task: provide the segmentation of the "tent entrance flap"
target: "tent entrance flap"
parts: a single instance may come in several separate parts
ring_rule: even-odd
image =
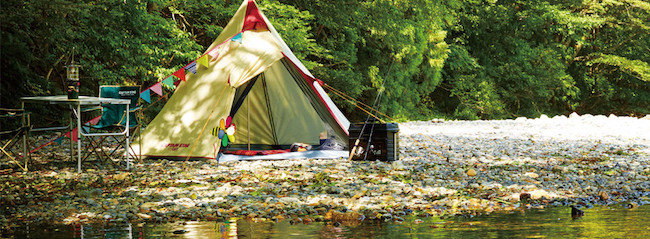
[[[245,87],[241,87],[236,91],[233,105],[229,115],[232,117],[236,114],[246,98],[252,88],[263,73],[255,77],[246,83]]]
[[[265,101],[267,108],[267,112],[269,116],[269,122],[271,129],[274,144],[276,145],[278,144],[278,140],[277,133],[274,120],[271,103],[269,99],[269,94],[267,84],[267,82],[265,78],[262,79],[262,84],[264,91]]]

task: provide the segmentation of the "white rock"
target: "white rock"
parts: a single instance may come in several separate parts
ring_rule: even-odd
[[[536,173],[532,172],[528,172],[523,175],[531,178],[536,178],[540,176]]]

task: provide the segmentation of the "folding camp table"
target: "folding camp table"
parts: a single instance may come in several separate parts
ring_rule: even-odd
[[[126,111],[129,112],[129,106],[131,102],[129,99],[123,99],[105,98],[86,96],[79,96],[78,99],[68,99],[67,95],[59,95],[55,96],[22,97],[21,100],[22,109],[25,109],[25,103],[57,104],[70,105],[70,124],[67,126],[44,128],[38,128],[30,130],[32,131],[45,131],[50,130],[73,129],[74,121],[73,117],[76,116],[77,132],[77,138],[78,172],[81,173],[81,143],[81,136],[99,136],[122,135],[127,138],[125,150],[129,148],[129,135],[130,137],[129,127],[125,127],[124,132],[110,133],[84,133],[82,129],[81,116],[81,106],[84,105],[119,104],[126,105]],[[71,140],[70,147],[71,159],[74,159],[73,140]],[[129,170],[130,165],[128,152],[126,155],[126,166]],[[126,125],[129,125],[129,114],[126,114]],[[28,134],[24,136],[26,142],[27,140]]]

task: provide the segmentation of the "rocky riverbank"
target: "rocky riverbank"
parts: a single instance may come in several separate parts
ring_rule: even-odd
[[[157,222],[187,220],[222,220],[232,217],[245,217],[261,220],[291,220],[297,222],[308,222],[316,220],[354,221],[375,219],[401,221],[404,215],[443,216],[458,214],[478,214],[555,205],[578,204],[586,205],[628,202],[639,204],[650,204],[650,117],[640,118],[608,116],[564,116],[492,121],[453,121],[435,120],[400,124],[400,160],[392,163],[316,159],[219,163],[215,161],[182,162],[161,160],[146,160],[138,164],[134,170],[124,171],[94,168],[87,162],[85,173],[77,174],[73,162],[55,161],[33,166],[34,171],[26,173],[4,169],[0,179],[2,191],[0,198],[0,223],[7,226],[21,222],[78,223],[97,221],[140,221]]]

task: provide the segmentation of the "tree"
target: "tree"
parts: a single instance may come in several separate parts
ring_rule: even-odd
[[[648,84],[643,80],[649,58],[647,52],[647,28],[642,22],[647,22],[648,12],[642,9],[648,4],[637,1],[587,1],[583,2],[565,1],[542,2],[530,1],[467,1],[458,15],[458,26],[448,26],[453,30],[447,41],[452,43],[452,52],[445,68],[445,82],[435,95],[436,99],[445,101],[444,97],[450,96],[458,98],[454,106],[447,104],[443,110],[461,118],[495,118],[525,116],[533,117],[543,114],[561,114],[574,111],[582,113],[620,113],[643,114],[649,111],[642,105],[648,105]],[[614,53],[615,49],[623,50]]]

